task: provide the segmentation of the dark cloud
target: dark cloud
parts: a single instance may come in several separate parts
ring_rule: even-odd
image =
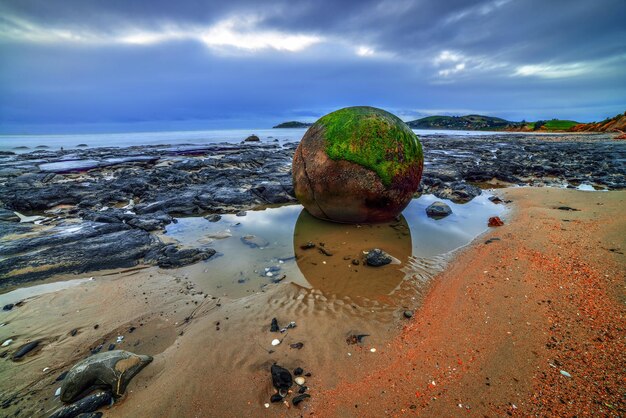
[[[368,104],[385,107],[408,117],[430,112],[478,111],[516,119],[556,117],[599,119],[626,109],[626,80],[623,69],[626,64],[626,1],[608,0],[597,6],[587,1],[492,0],[420,1],[393,0],[266,2],[237,0],[226,2],[186,1],[67,1],[0,0],[0,125],[96,123],[197,120],[236,120],[264,126],[292,117],[313,118],[338,106]],[[284,36],[297,34],[320,38],[318,42],[292,53],[265,48],[253,51],[207,47],[200,38],[176,38],[145,45],[120,44],[118,37],[128,33],[207,28],[232,17],[255,18],[247,24],[234,20],[232,30],[245,34],[269,32]],[[83,43],[57,38],[54,34],[70,32],[94,37]]]

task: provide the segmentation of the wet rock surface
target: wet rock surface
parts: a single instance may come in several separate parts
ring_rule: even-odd
[[[438,201],[434,202],[425,209],[426,213],[429,217],[437,219],[443,218],[451,214],[452,214],[452,210],[448,205],[443,202]]]
[[[61,401],[68,403],[80,399],[82,395],[96,388],[103,387],[110,389],[112,396],[119,397],[124,393],[130,380],[152,361],[152,357],[145,355],[139,355],[123,350],[115,350],[93,355],[83,360],[72,367],[62,383],[60,397]]]
[[[172,267],[205,259],[208,253],[168,247],[154,235],[174,220],[173,216],[237,213],[262,205],[294,202],[291,172],[291,163],[297,142],[283,145],[249,142],[242,144],[227,144],[160,146],[139,146],[124,148],[83,148],[65,152],[45,149],[23,154],[2,153],[0,160],[0,286],[47,277],[59,273],[77,273],[97,269],[132,266],[142,262],[146,262]],[[576,186],[585,183],[601,189],[622,189],[626,187],[626,145],[602,135],[545,136],[541,135],[500,134],[487,136],[457,136],[435,135],[419,136],[424,149],[425,165],[419,192],[427,193],[459,203],[466,202],[482,192],[478,185],[489,187],[494,182],[503,184]],[[45,216],[32,224],[18,223],[14,211],[27,215]]]

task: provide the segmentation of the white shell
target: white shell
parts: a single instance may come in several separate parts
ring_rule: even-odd
[[[282,342],[278,339],[273,339],[275,340],[272,340],[271,344],[272,346],[276,346],[280,344]]]
[[[8,339],[2,343],[2,347],[5,347],[9,345],[13,342],[13,339]]]
[[[295,378],[295,383],[301,386],[305,383],[305,378],[300,376],[299,376]]]
[[[61,392],[61,387],[59,387],[55,392],[55,396],[60,396]]]
[[[369,350],[373,353],[376,352],[376,348],[372,348]]]

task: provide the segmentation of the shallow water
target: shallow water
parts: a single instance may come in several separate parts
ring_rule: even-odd
[[[92,280],[94,278],[82,278],[77,279],[48,283],[27,287],[20,288],[0,295],[0,307],[11,303],[16,303],[23,300],[37,296],[67,289],[83,284]]]
[[[182,277],[194,278],[208,293],[236,298],[260,291],[269,284],[282,280],[291,281],[306,288],[319,290],[325,297],[347,297],[353,300],[362,298],[387,302],[402,283],[416,275],[421,283],[442,269],[442,257],[467,244],[487,229],[487,219],[492,216],[502,216],[506,209],[489,201],[486,193],[465,204],[457,204],[443,200],[452,208],[453,214],[439,221],[426,217],[425,208],[439,199],[429,194],[413,200],[405,210],[400,221],[371,225],[350,225],[330,223],[313,218],[299,204],[246,212],[247,216],[225,215],[217,222],[211,222],[201,217],[178,218],[176,223],[168,225],[164,237],[191,247],[206,246],[218,250],[218,256],[207,262],[181,269]],[[400,262],[377,268],[364,265],[364,252],[374,248],[382,248]],[[314,242],[316,249],[300,249],[306,242]]]

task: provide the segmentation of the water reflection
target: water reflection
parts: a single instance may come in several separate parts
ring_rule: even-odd
[[[328,295],[356,297],[374,298],[390,294],[402,281],[405,274],[401,269],[412,253],[412,245],[410,229],[404,215],[397,221],[368,225],[350,225],[327,222],[313,217],[306,210],[302,210],[296,223],[293,239],[294,249],[298,267],[310,285]],[[366,266],[364,252],[374,248],[382,249],[401,262],[379,267]],[[306,243],[314,243],[316,248],[306,248]]]
[[[174,239],[184,245],[192,247],[210,246],[222,256],[181,269],[183,275],[192,276],[207,292],[237,298],[261,290],[267,285],[278,281],[285,275],[287,281],[319,290],[328,296],[383,299],[395,297],[394,289],[407,277],[431,277],[436,271],[428,266],[445,254],[469,243],[487,228],[487,219],[491,216],[502,216],[506,209],[489,201],[488,195],[484,194],[461,206],[445,200],[454,213],[441,220],[429,219],[425,213],[425,208],[438,198],[430,195],[425,195],[411,202],[398,222],[370,225],[348,225],[325,222],[312,217],[299,204],[248,212],[246,216],[225,215],[217,222],[210,222],[202,217],[179,218],[178,223],[168,225],[164,239]],[[396,257],[402,263],[378,268],[363,266],[363,251],[378,247]],[[318,249],[301,250],[300,246],[310,241],[316,244],[323,243],[332,256],[323,255]],[[246,244],[245,236],[255,236],[255,242],[267,243],[257,247]],[[359,265],[352,264],[353,259],[359,259]]]

